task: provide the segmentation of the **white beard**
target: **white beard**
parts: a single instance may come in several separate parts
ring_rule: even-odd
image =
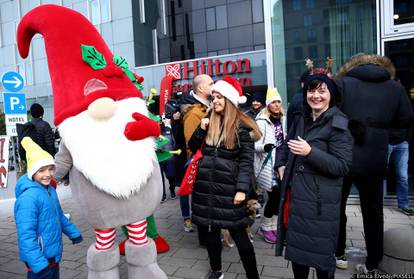
[[[87,110],[73,117],[68,118],[59,125],[59,132],[72,157],[74,166],[99,189],[117,198],[122,198],[126,199],[135,193],[139,191],[142,186],[146,184],[152,173],[157,162],[154,138],[152,137],[137,141],[129,141],[124,134],[124,130],[127,123],[133,121],[132,113],[137,112],[147,116],[148,112],[145,102],[138,98],[129,98],[115,102],[117,106],[115,115],[110,119],[106,121],[96,121],[89,116]]]

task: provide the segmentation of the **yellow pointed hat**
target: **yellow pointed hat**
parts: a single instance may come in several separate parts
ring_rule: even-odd
[[[278,88],[268,88],[266,98],[266,106],[267,106],[273,102],[277,100],[281,102],[282,100],[280,95],[277,89]]]
[[[21,144],[26,151],[27,167],[27,174],[29,179],[33,181],[33,175],[41,168],[45,166],[51,165],[55,165],[55,163],[52,155],[45,151],[36,143],[29,137],[24,137],[21,142]]]

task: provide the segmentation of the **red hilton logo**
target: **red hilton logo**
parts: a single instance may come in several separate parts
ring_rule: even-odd
[[[181,79],[181,66],[178,62],[177,64],[169,64],[165,66],[166,74],[167,76],[171,76],[175,79]]]

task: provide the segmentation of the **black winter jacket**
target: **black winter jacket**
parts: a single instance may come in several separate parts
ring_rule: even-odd
[[[239,128],[238,132],[239,144],[235,149],[229,150],[222,146],[220,147],[211,146],[204,143],[202,147],[203,158],[199,161],[199,169],[193,191],[192,198],[192,219],[195,224],[203,226],[230,229],[238,229],[243,228],[252,223],[253,221],[248,215],[245,201],[238,205],[233,204],[234,197],[237,192],[243,192],[247,195],[251,186],[251,177],[253,170],[254,148],[254,143],[247,129],[243,128]],[[193,153],[197,151],[202,144],[206,131],[199,126],[195,131],[189,142],[189,146]]]
[[[342,78],[337,81],[338,88],[342,93],[342,104],[340,108],[349,118],[349,128],[355,139],[355,144],[353,152],[353,162],[349,175],[359,177],[376,177],[383,178],[386,173],[388,151],[389,135],[390,128],[408,128],[412,119],[412,110],[410,102],[404,88],[396,82],[390,79],[390,75],[386,68],[378,65],[370,64],[364,64],[356,67],[348,71]]]
[[[286,166],[281,186],[281,199],[278,223],[278,236],[276,246],[276,256],[282,255],[283,243],[286,239],[286,248],[285,257],[296,263],[328,271],[334,271],[336,265],[334,254],[336,249],[339,229],[342,178],[347,174],[351,164],[353,139],[347,127],[348,121],[345,115],[336,107],[331,107],[314,122],[310,119],[306,120],[301,114],[296,117],[275,167]],[[306,140],[311,147],[311,153],[306,157],[294,155],[289,149],[286,143],[291,139],[295,139],[299,136]],[[289,214],[289,221],[287,231],[283,224],[284,206],[287,190],[291,188],[291,200]]]
[[[47,122],[40,118],[33,118],[31,122],[34,124],[36,130],[37,138],[37,142],[39,146],[53,156],[55,156],[56,152],[55,143],[55,138],[54,133],[48,122]]]

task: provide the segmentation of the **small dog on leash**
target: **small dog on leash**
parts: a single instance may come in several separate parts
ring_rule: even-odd
[[[261,208],[261,204],[255,199],[249,199],[247,203],[247,214],[254,222],[256,218],[256,214],[257,210]],[[222,240],[225,245],[231,248],[235,245],[231,240],[230,241],[231,237],[228,229],[222,229],[223,238]],[[255,241],[254,240],[254,236],[251,230],[251,226],[246,227],[246,231],[251,242]]]

